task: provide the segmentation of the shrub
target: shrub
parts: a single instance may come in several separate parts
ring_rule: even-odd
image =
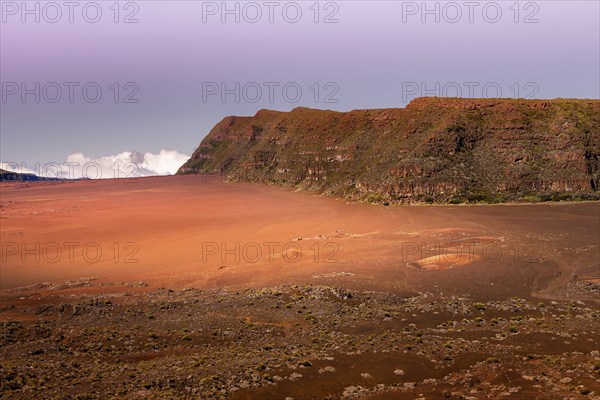
[[[542,197],[535,195],[529,195],[527,196],[523,196],[521,199],[522,201],[527,202],[540,202],[542,201]]]

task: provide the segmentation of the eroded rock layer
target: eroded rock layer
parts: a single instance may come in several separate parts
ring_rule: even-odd
[[[403,109],[379,109],[342,112],[297,108],[289,112],[262,110],[252,117],[226,117],[212,129],[188,161],[179,169],[178,174],[199,173],[223,173],[228,180],[282,184],[373,202],[493,202],[513,200],[543,200],[577,198],[598,198],[600,178],[598,157],[600,153],[600,100],[558,99],[554,100],[418,98]]]

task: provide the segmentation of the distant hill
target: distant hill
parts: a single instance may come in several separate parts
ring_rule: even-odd
[[[0,170],[0,181],[53,181],[64,180],[60,178],[42,177],[29,173],[21,173],[13,172],[1,169]]]
[[[262,110],[252,117],[227,117],[214,127],[186,163],[179,169],[178,174],[203,173],[224,173],[228,180],[273,183],[320,191],[362,201],[399,203],[412,202],[495,202],[521,200],[599,199],[600,101],[569,99],[544,100],[429,98],[416,98],[405,109],[379,109],[342,112],[297,108],[289,112]]]

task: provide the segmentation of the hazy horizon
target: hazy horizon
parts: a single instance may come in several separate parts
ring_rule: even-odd
[[[0,161],[29,165],[64,162],[75,156],[90,160],[117,159],[126,151],[153,155],[170,154],[171,160],[189,156],[212,127],[227,115],[254,115],[258,109],[290,110],[299,106],[344,111],[355,109],[404,107],[412,98],[430,95],[473,97],[544,98],[600,98],[600,56],[594,49],[600,48],[599,3],[589,1],[570,2],[550,1],[526,2],[479,2],[471,9],[462,2],[428,2],[425,10],[421,2],[349,1],[327,2],[280,2],[272,9],[259,3],[227,2],[227,9],[221,9],[223,2],[123,2],[118,10],[110,3],[100,1],[100,15],[94,7],[56,8],[29,1],[27,10],[21,9],[21,2],[2,2],[1,68],[2,94],[0,117]]]

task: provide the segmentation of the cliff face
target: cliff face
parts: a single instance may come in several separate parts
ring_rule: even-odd
[[[600,184],[599,160],[600,148],[600,100],[535,100],[418,98],[403,109],[356,110],[345,113],[299,108],[286,112],[262,110],[252,117],[227,117],[214,127],[188,161],[179,169],[178,174],[197,173],[224,173],[228,180],[272,183],[297,186],[304,189],[317,190],[358,200],[400,202],[426,201],[433,202],[492,201],[514,200],[525,197],[537,199],[563,193],[581,195],[588,198],[597,198]]]

